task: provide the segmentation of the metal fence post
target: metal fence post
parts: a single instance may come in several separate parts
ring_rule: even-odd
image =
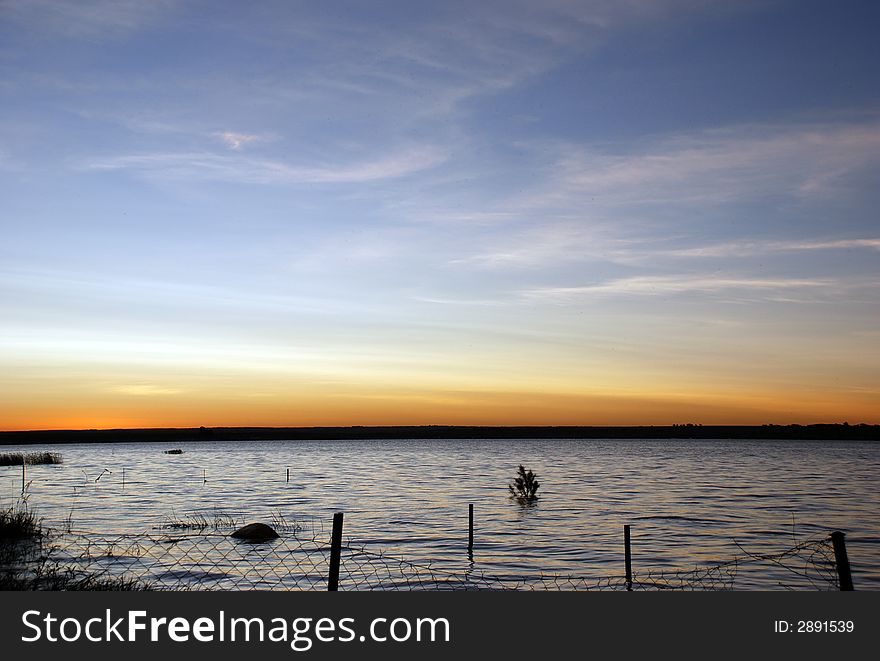
[[[469,504],[469,526],[468,549],[468,553],[472,556],[473,552],[474,530],[474,504]]]
[[[631,546],[630,525],[625,523],[624,528],[625,562],[626,586],[628,591],[632,591],[632,579],[631,556]]]
[[[845,534],[840,531],[831,532],[831,538],[834,550],[836,566],[838,574],[840,591],[852,591],[854,590],[849,562],[845,542]]]
[[[333,518],[328,581],[328,591],[338,591],[339,575],[341,551],[343,523],[343,512],[336,512]]]

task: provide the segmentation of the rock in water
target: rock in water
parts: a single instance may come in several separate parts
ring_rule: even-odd
[[[269,525],[262,523],[251,523],[240,528],[231,534],[231,537],[251,541],[264,541],[279,538],[278,533]]]

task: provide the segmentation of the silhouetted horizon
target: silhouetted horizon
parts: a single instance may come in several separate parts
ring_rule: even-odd
[[[378,425],[283,427],[254,426],[250,427],[161,427],[149,428],[20,430],[0,431],[0,445],[50,443],[133,442],[162,442],[288,440],[451,439],[527,439],[531,438],[562,439],[661,439],[665,438],[728,439],[855,440],[880,440],[880,425],[839,423],[736,425],[704,425],[689,423],[670,425],[616,425],[612,426],[540,425]]]

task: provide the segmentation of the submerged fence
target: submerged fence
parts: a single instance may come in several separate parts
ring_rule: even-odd
[[[19,575],[19,587],[30,589],[267,590],[722,590],[749,589],[742,577],[768,570],[785,577],[770,586],[787,589],[827,590],[853,590],[843,533],[835,532],[828,537],[803,541],[776,553],[756,554],[740,547],[741,553],[722,561],[688,570],[657,570],[632,566],[630,526],[624,529],[620,574],[608,575],[544,573],[520,577],[475,570],[472,562],[460,570],[440,569],[343,540],[343,515],[337,512],[331,534],[289,526],[278,539],[260,543],[240,541],[216,531],[168,531],[111,537],[73,531],[53,532],[42,540],[37,553],[14,569]],[[470,528],[468,550],[473,551],[473,532]]]

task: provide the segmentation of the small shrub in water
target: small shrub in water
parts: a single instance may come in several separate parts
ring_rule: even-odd
[[[519,465],[517,475],[512,483],[507,486],[512,497],[522,503],[532,503],[536,501],[538,497],[536,493],[540,485],[535,475],[531,470],[527,471],[523,465]]]

